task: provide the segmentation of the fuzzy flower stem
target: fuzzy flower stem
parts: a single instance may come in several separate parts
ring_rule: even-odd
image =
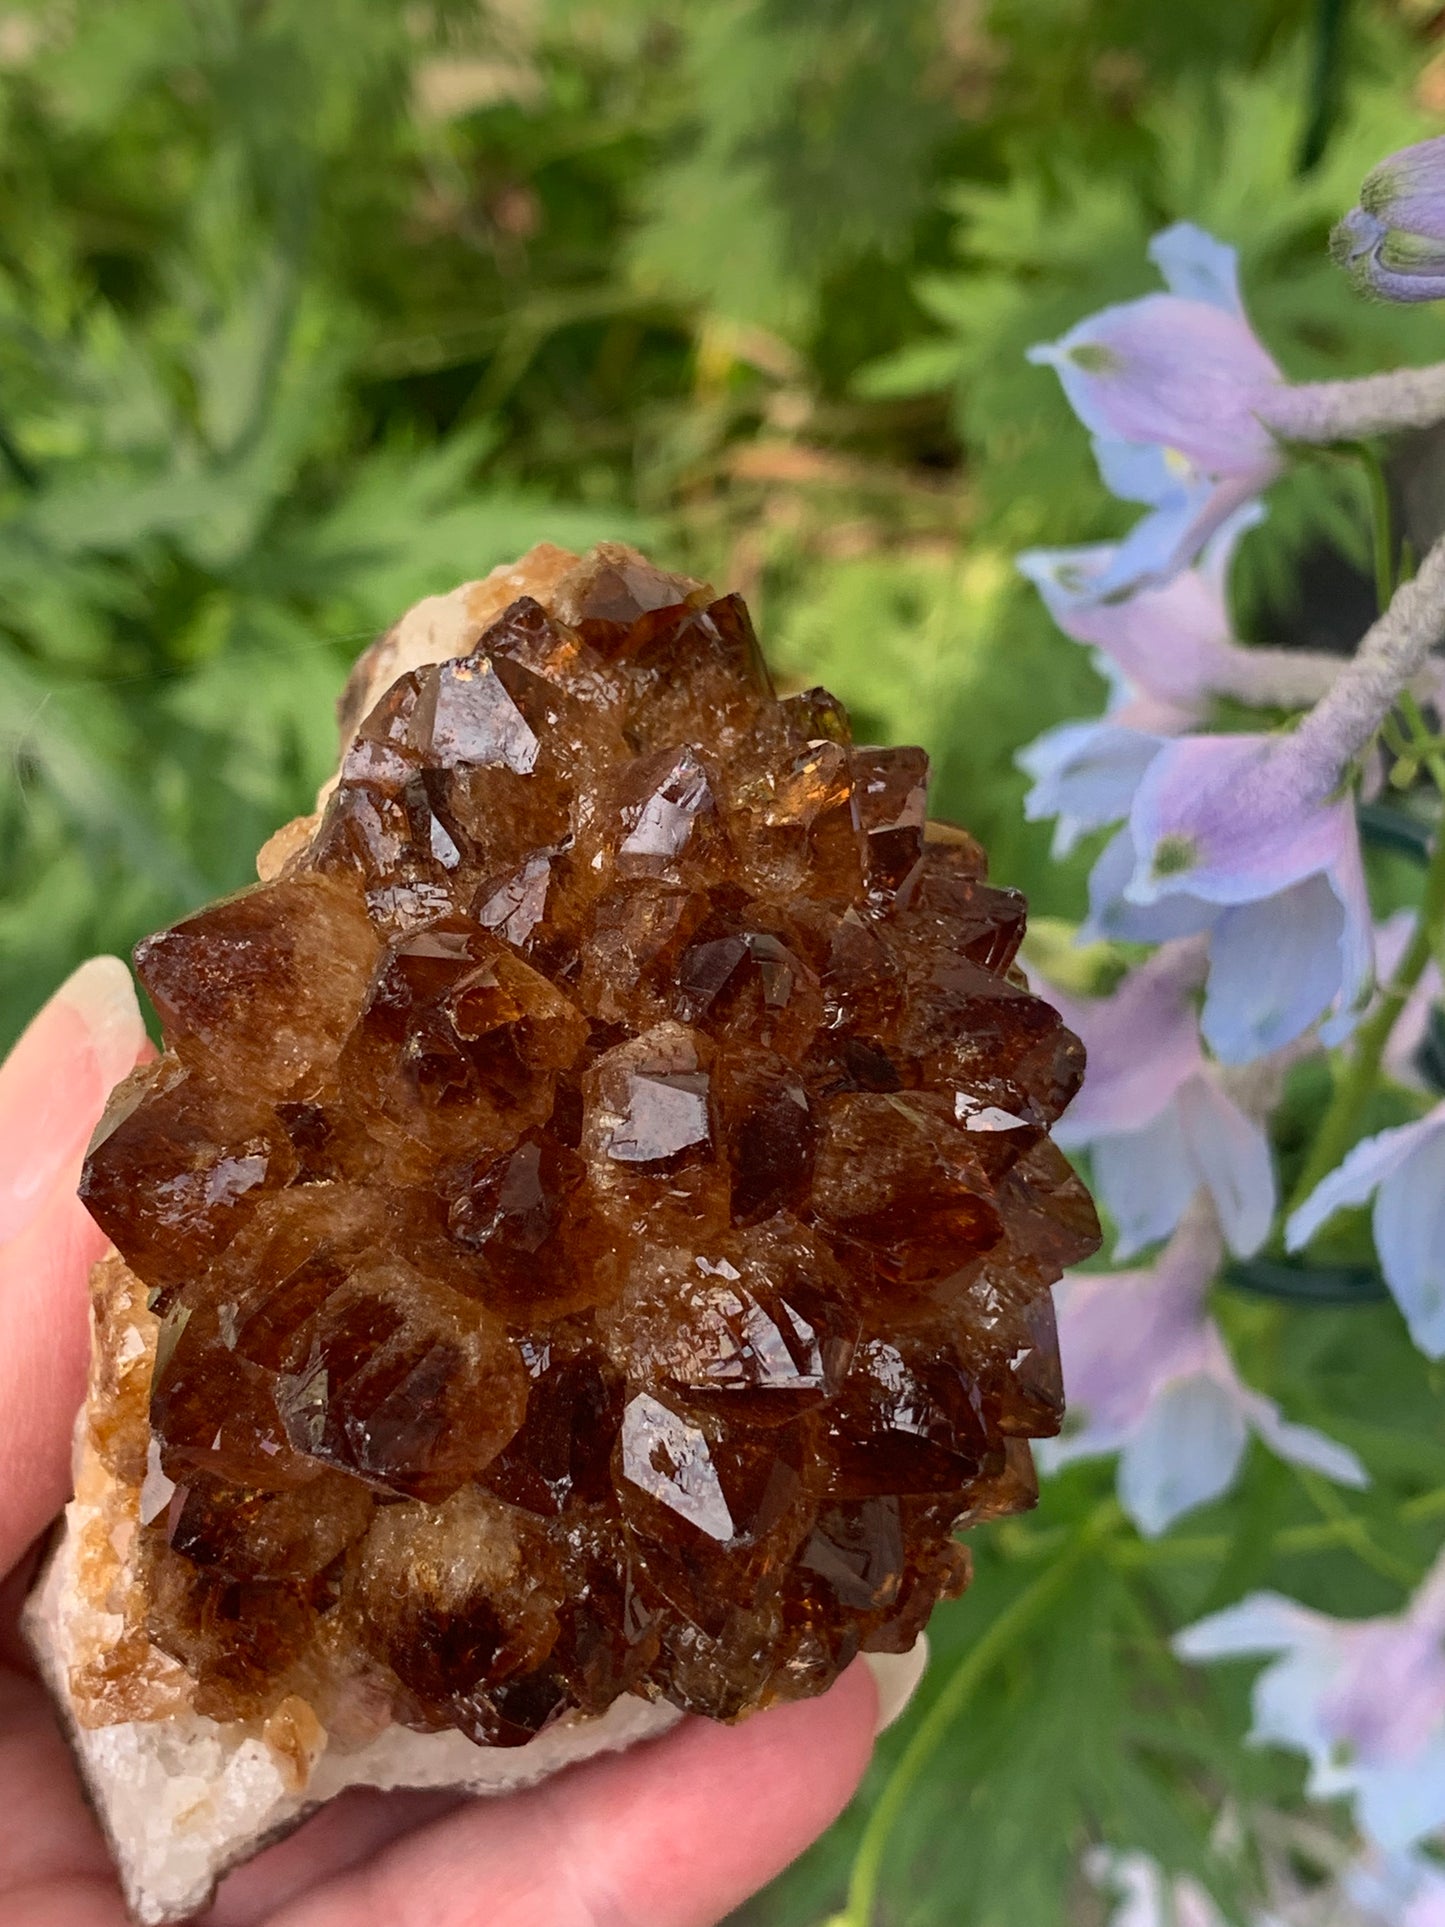
[[[1259,402],[1255,412],[1262,423],[1285,442],[1321,444],[1348,442],[1429,426],[1445,419],[1445,362],[1421,368],[1409,368],[1354,380],[1282,385]]]
[[[1228,664],[1214,679],[1215,694],[1232,697],[1252,706],[1291,709],[1307,707],[1325,695],[1340,677],[1343,666],[1340,656],[1327,653],[1268,646],[1240,647],[1232,650]]]
[[[1399,587],[1386,610],[1367,631],[1355,655],[1314,710],[1302,722],[1293,739],[1299,753],[1315,767],[1342,770],[1369,744],[1382,721],[1424,665],[1433,645],[1445,635],[1445,542],[1443,538],[1428,552],[1416,576]]]
[[[1394,1025],[1430,959],[1434,934],[1445,914],[1445,832],[1439,832],[1427,872],[1423,897],[1411,942],[1374,1010],[1359,1027],[1352,1049],[1303,1167],[1288,1211],[1296,1210],[1340,1162],[1356,1136],[1359,1120],[1376,1086],[1379,1070]]]
[[[1293,739],[1294,750],[1311,768],[1342,770],[1363,750],[1425,663],[1433,644],[1445,633],[1445,542],[1443,538],[1429,551],[1416,577],[1398,587],[1386,610],[1367,631],[1356,654],[1327,695],[1302,722]],[[1360,1118],[1374,1088],[1393,1027],[1429,962],[1435,934],[1445,920],[1445,829],[1438,828],[1414,935],[1378,1005],[1360,1027],[1351,1053],[1304,1165],[1291,1208],[1297,1207],[1341,1160],[1356,1135]],[[1418,734],[1422,727],[1415,709],[1410,719]]]

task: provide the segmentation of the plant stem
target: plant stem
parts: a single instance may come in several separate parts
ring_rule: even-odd
[[[21,451],[4,421],[0,419],[0,459],[10,470],[17,483],[28,492],[34,493],[40,486],[40,478],[34,467]]]
[[[1365,445],[1361,451],[1370,497],[1372,533],[1372,549],[1378,614],[1383,613],[1388,607],[1397,586],[1397,558],[1389,488],[1383,465],[1374,450]]]
[[[1417,574],[1396,588],[1387,607],[1366,632],[1353,659],[1346,663],[1331,689],[1306,716],[1289,742],[1305,767],[1340,772],[1374,740],[1383,719],[1422,670],[1435,644],[1445,635],[1445,542],[1442,538],[1426,555]]]
[[[1377,605],[1381,615],[1388,607],[1400,583],[1410,572],[1403,567],[1395,531],[1388,479],[1376,449],[1364,444],[1360,450],[1371,499],[1372,545]],[[1414,693],[1406,688],[1397,698],[1397,706],[1411,730],[1413,740],[1410,747],[1429,772],[1438,790],[1445,798],[1445,758],[1441,744],[1427,726]]]
[[[895,1825],[918,1778],[978,1685],[1070,1580],[1102,1537],[1115,1527],[1121,1515],[1116,1500],[1103,1503],[1079,1531],[1065,1554],[1014,1598],[959,1663],[901,1754],[868,1820],[852,1867],[845,1909],[830,1922],[828,1927],[872,1927],[884,1856]]]
[[[1127,1569],[1178,1564],[1211,1564],[1224,1560],[1233,1545],[1228,1533],[1208,1535],[1170,1536],[1156,1540],[1122,1540],[1111,1554],[1117,1565]],[[1347,1519],[1324,1519],[1316,1523],[1284,1528],[1272,1537],[1268,1550],[1272,1559],[1310,1556],[1357,1540],[1359,1521],[1352,1515]],[[1445,1487],[1405,1503],[1398,1516],[1407,1523],[1425,1522],[1445,1512]]]
[[[1410,747],[1427,770],[1441,795],[1445,800],[1445,756],[1440,739],[1428,728],[1413,691],[1406,690],[1401,693],[1397,706],[1411,729],[1412,740]]]
[[[1118,1566],[1129,1569],[1176,1564],[1208,1564],[1222,1561],[1232,1549],[1233,1541],[1228,1533],[1186,1535],[1173,1533],[1161,1539],[1123,1538],[1111,1550],[1110,1556]],[[1316,1523],[1285,1527],[1272,1536],[1268,1545],[1271,1558],[1309,1556],[1350,1542],[1358,1536],[1359,1518],[1342,1507],[1342,1516],[1329,1516]],[[1438,1486],[1404,1502],[1398,1509],[1398,1519],[1405,1525],[1423,1524],[1445,1515],[1445,1486]],[[1025,1545],[1020,1556],[1033,1556],[1036,1548]],[[1411,1588],[1418,1582],[1412,1574]]]
[[[1435,927],[1445,916],[1445,827],[1437,824],[1435,844],[1426,872],[1422,902],[1411,940],[1376,1008],[1358,1029],[1351,1057],[1341,1075],[1294,1192],[1289,1209],[1297,1208],[1338,1163],[1354,1140],[1361,1115],[1374,1090],[1383,1056],[1396,1021],[1431,957]],[[1367,447],[1360,451],[1371,496],[1374,568],[1377,598],[1382,618],[1392,605],[1399,587],[1396,546],[1387,477],[1377,454]],[[1413,692],[1404,687],[1396,694],[1395,705],[1411,732],[1410,748],[1429,772],[1439,792],[1445,800],[1445,756],[1435,744]]]
[[[1343,35],[1347,0],[1316,0],[1311,67],[1309,117],[1301,143],[1296,172],[1302,175],[1310,172],[1323,156],[1338,114]]]
[[[1430,1520],[1445,1513],[1445,1487],[1438,1487],[1403,1503],[1400,1509],[1401,1518],[1410,1523]]]
[[[1445,362],[1350,380],[1278,385],[1260,396],[1255,411],[1262,423],[1284,441],[1320,445],[1357,442],[1370,437],[1433,425],[1445,419]]]
[[[1445,835],[1438,830],[1427,870],[1422,901],[1411,940],[1379,1002],[1356,1032],[1353,1051],[1342,1072],[1291,1199],[1289,1211],[1296,1209],[1338,1164],[1355,1139],[1360,1118],[1374,1090],[1383,1055],[1397,1019],[1430,959],[1435,928],[1445,917]]]
[[[1417,1584],[1418,1576],[1411,1566],[1376,1543],[1365,1521],[1352,1511],[1336,1490],[1322,1475],[1298,1465],[1294,1468],[1303,1488],[1318,1511],[1338,1529],[1343,1542],[1361,1562],[1384,1578],[1410,1592]]]

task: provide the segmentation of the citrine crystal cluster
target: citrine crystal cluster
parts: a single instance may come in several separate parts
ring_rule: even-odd
[[[389,1722],[507,1747],[630,1693],[721,1718],[824,1689],[859,1650],[903,1651],[968,1571],[956,1529],[1031,1503],[1030,1438],[1058,1430],[1062,1397],[1049,1285],[1097,1242],[1089,1199],[1046,1134],[1082,1075],[1080,1047],[1013,967],[1025,920],[1019,895],[989,886],[974,842],[927,825],[924,753],[854,746],[844,710],[822,690],[776,699],[742,602],[656,572],[630,552],[603,548],[562,576],[548,602],[516,599],[465,655],[402,673],[356,725],[322,819],[278,875],[149,939],[136,958],[167,1048],[117,1092],[86,1165],[82,1193],[159,1320],[137,1559],[149,1646],[183,1669],[194,1710],[218,1721],[263,1721],[298,1703],[334,1732]]]

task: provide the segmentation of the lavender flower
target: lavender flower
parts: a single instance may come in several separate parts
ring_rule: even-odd
[[[1035,780],[1023,803],[1026,820],[1057,819],[1051,851],[1056,859],[1068,855],[1083,835],[1117,821],[1128,813],[1142,777],[1165,740],[1162,736],[1105,719],[1094,722],[1061,724],[1043,733],[1017,755],[1016,762]]]
[[[1088,886],[1089,912],[1078,933],[1078,942],[1110,941],[1147,944],[1161,943],[1208,931],[1218,916],[1217,907],[1181,893],[1169,894],[1145,905],[1132,901],[1126,892],[1140,864],[1132,833],[1127,822],[1104,847],[1091,871]]]
[[[1290,736],[1194,736],[1172,741],[1107,720],[1049,731],[1018,758],[1036,779],[1025,806],[1028,816],[1060,815],[1055,850],[1067,851],[1084,831],[1127,817],[1096,862],[1089,883],[1090,910],[1080,938],[1156,943],[1208,931],[1210,964],[1202,1021],[1203,1036],[1220,1060],[1239,1065],[1279,1049],[1324,1016],[1327,1043],[1347,1036],[1373,985],[1373,929],[1353,802],[1340,791],[1340,764],[1317,750],[1304,728]]]
[[[1432,1006],[1445,998],[1445,983],[1437,963],[1430,961],[1406,999],[1392,1027],[1382,1062],[1391,1077],[1401,1085],[1422,1091],[1427,1088],[1416,1061],[1427,1036]],[[1382,983],[1388,983],[1413,937],[1416,918],[1414,911],[1399,910],[1376,926],[1375,943],[1377,970]]]
[[[1279,446],[1257,411],[1281,380],[1279,370],[1250,328],[1239,297],[1235,252],[1194,226],[1179,224],[1156,236],[1149,250],[1170,292],[1103,309],[1054,342],[1029,349],[1030,360],[1055,367],[1073,408],[1092,435],[1102,477],[1112,493],[1150,509],[1094,582],[1101,599],[1145,583],[1164,583],[1189,563],[1226,520],[1273,481],[1283,467]]]
[[[1274,1402],[1242,1384],[1204,1301],[1222,1259],[1222,1241],[1211,1209],[1196,1202],[1152,1268],[1106,1274],[1073,1274],[1056,1290],[1061,1350],[1075,1429],[1035,1447],[1038,1463],[1046,1473],[1082,1457],[1119,1452],[1119,1501],[1145,1535],[1156,1536],[1187,1511],[1221,1496],[1236,1478],[1251,1432],[1280,1457],[1308,1466],[1339,1482],[1362,1487],[1368,1478],[1356,1455],[1314,1429],[1285,1421]]]
[[[1103,999],[1074,999],[1045,983],[1036,984],[1086,1044],[1088,1067],[1083,1089],[1054,1133],[1061,1146],[1090,1150],[1095,1188],[1119,1229],[1114,1255],[1122,1260],[1173,1231],[1199,1189],[1209,1192],[1227,1244],[1237,1255],[1249,1255],[1263,1243],[1273,1218],[1277,1197],[1267,1134],[1229,1097],[1216,1067],[1206,1062],[1200,1046],[1195,997],[1206,967],[1202,946],[1195,941],[1167,945]]]
[[[1445,1927],[1445,1871],[1419,1852],[1408,1850],[1391,1855],[1369,1852],[1346,1872],[1341,1883],[1349,1900],[1381,1927]]]
[[[1351,1797],[1360,1830],[1388,1854],[1408,1848],[1445,1823],[1445,1559],[1443,1554],[1402,1615],[1355,1622],[1335,1621],[1274,1593],[1258,1593],[1178,1634],[1174,1647],[1185,1659],[1200,1661],[1258,1654],[1279,1655],[1254,1683],[1252,1742],[1298,1749],[1310,1759],[1309,1791],[1315,1798]]]
[[[1360,202],[1336,227],[1331,238],[1331,252],[1363,292],[1401,303],[1445,298],[1445,136],[1410,145],[1378,165],[1367,177],[1361,188]]]
[[[1228,676],[1235,654],[1246,654],[1233,639],[1226,603],[1227,572],[1240,536],[1262,518],[1262,508],[1251,502],[1218,531],[1196,566],[1182,570],[1168,582],[1107,601],[1100,599],[1097,584],[1108,579],[1118,553],[1117,544],[1093,544],[1069,549],[1025,551],[1015,565],[1039,590],[1055,622],[1067,637],[1094,648],[1096,668],[1115,686],[1108,712],[1113,723],[1175,736],[1205,720],[1211,695],[1230,686]]]
[[[1338,674],[1339,659],[1304,651],[1241,646],[1233,634],[1227,603],[1228,572],[1240,537],[1264,517],[1260,504],[1251,502],[1229,519],[1206,546],[1198,563],[1160,585],[1102,601],[1096,585],[1109,577],[1119,549],[1113,543],[1020,553],[1015,566],[1037,587],[1056,623],[1067,636],[1093,649],[1095,666],[1112,686],[1106,719],[1113,725],[1170,737],[1205,723],[1215,697],[1230,697],[1267,706],[1304,706],[1323,694]]]
[[[1364,1203],[1374,1192],[1373,1233],[1382,1271],[1417,1346],[1430,1358],[1445,1358],[1445,1105],[1443,1101],[1417,1122],[1381,1132],[1356,1144],[1341,1164],[1320,1183],[1287,1222],[1289,1249],[1300,1249],[1339,1208]]]
[[[1330,1043],[1347,1034],[1373,983],[1373,931],[1353,802],[1340,791],[1340,765],[1319,755],[1303,728],[1291,736],[1201,736],[1167,744],[1154,756],[1136,791],[1128,820],[1135,868],[1121,889],[1125,900],[1148,907],[1175,897],[1212,907],[1209,986],[1202,1022],[1205,1038],[1225,1062],[1244,1062],[1284,1045],[1331,1009],[1335,1014],[1322,1033]]]

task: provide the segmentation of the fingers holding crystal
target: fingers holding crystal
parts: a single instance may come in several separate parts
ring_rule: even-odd
[[[694,1720],[657,1742],[582,1767],[503,1804],[479,1801],[395,1842],[375,1863],[312,1890],[279,1917],[279,1927],[340,1927],[361,1917],[435,1927],[600,1927],[623,1920],[645,1927],[710,1927],[773,1877],[835,1817],[855,1789],[871,1749],[879,1697],[866,1667],[856,1663],[825,1696],[772,1710],[733,1728]]]
[[[0,1572],[7,1568],[65,1500],[71,1424],[83,1393],[87,1347],[85,1279],[106,1241],[75,1196],[81,1159],[110,1090],[150,1050],[129,974],[117,958],[100,956],[81,966],[36,1016],[0,1070],[0,1457],[8,1472],[0,1503]]]

